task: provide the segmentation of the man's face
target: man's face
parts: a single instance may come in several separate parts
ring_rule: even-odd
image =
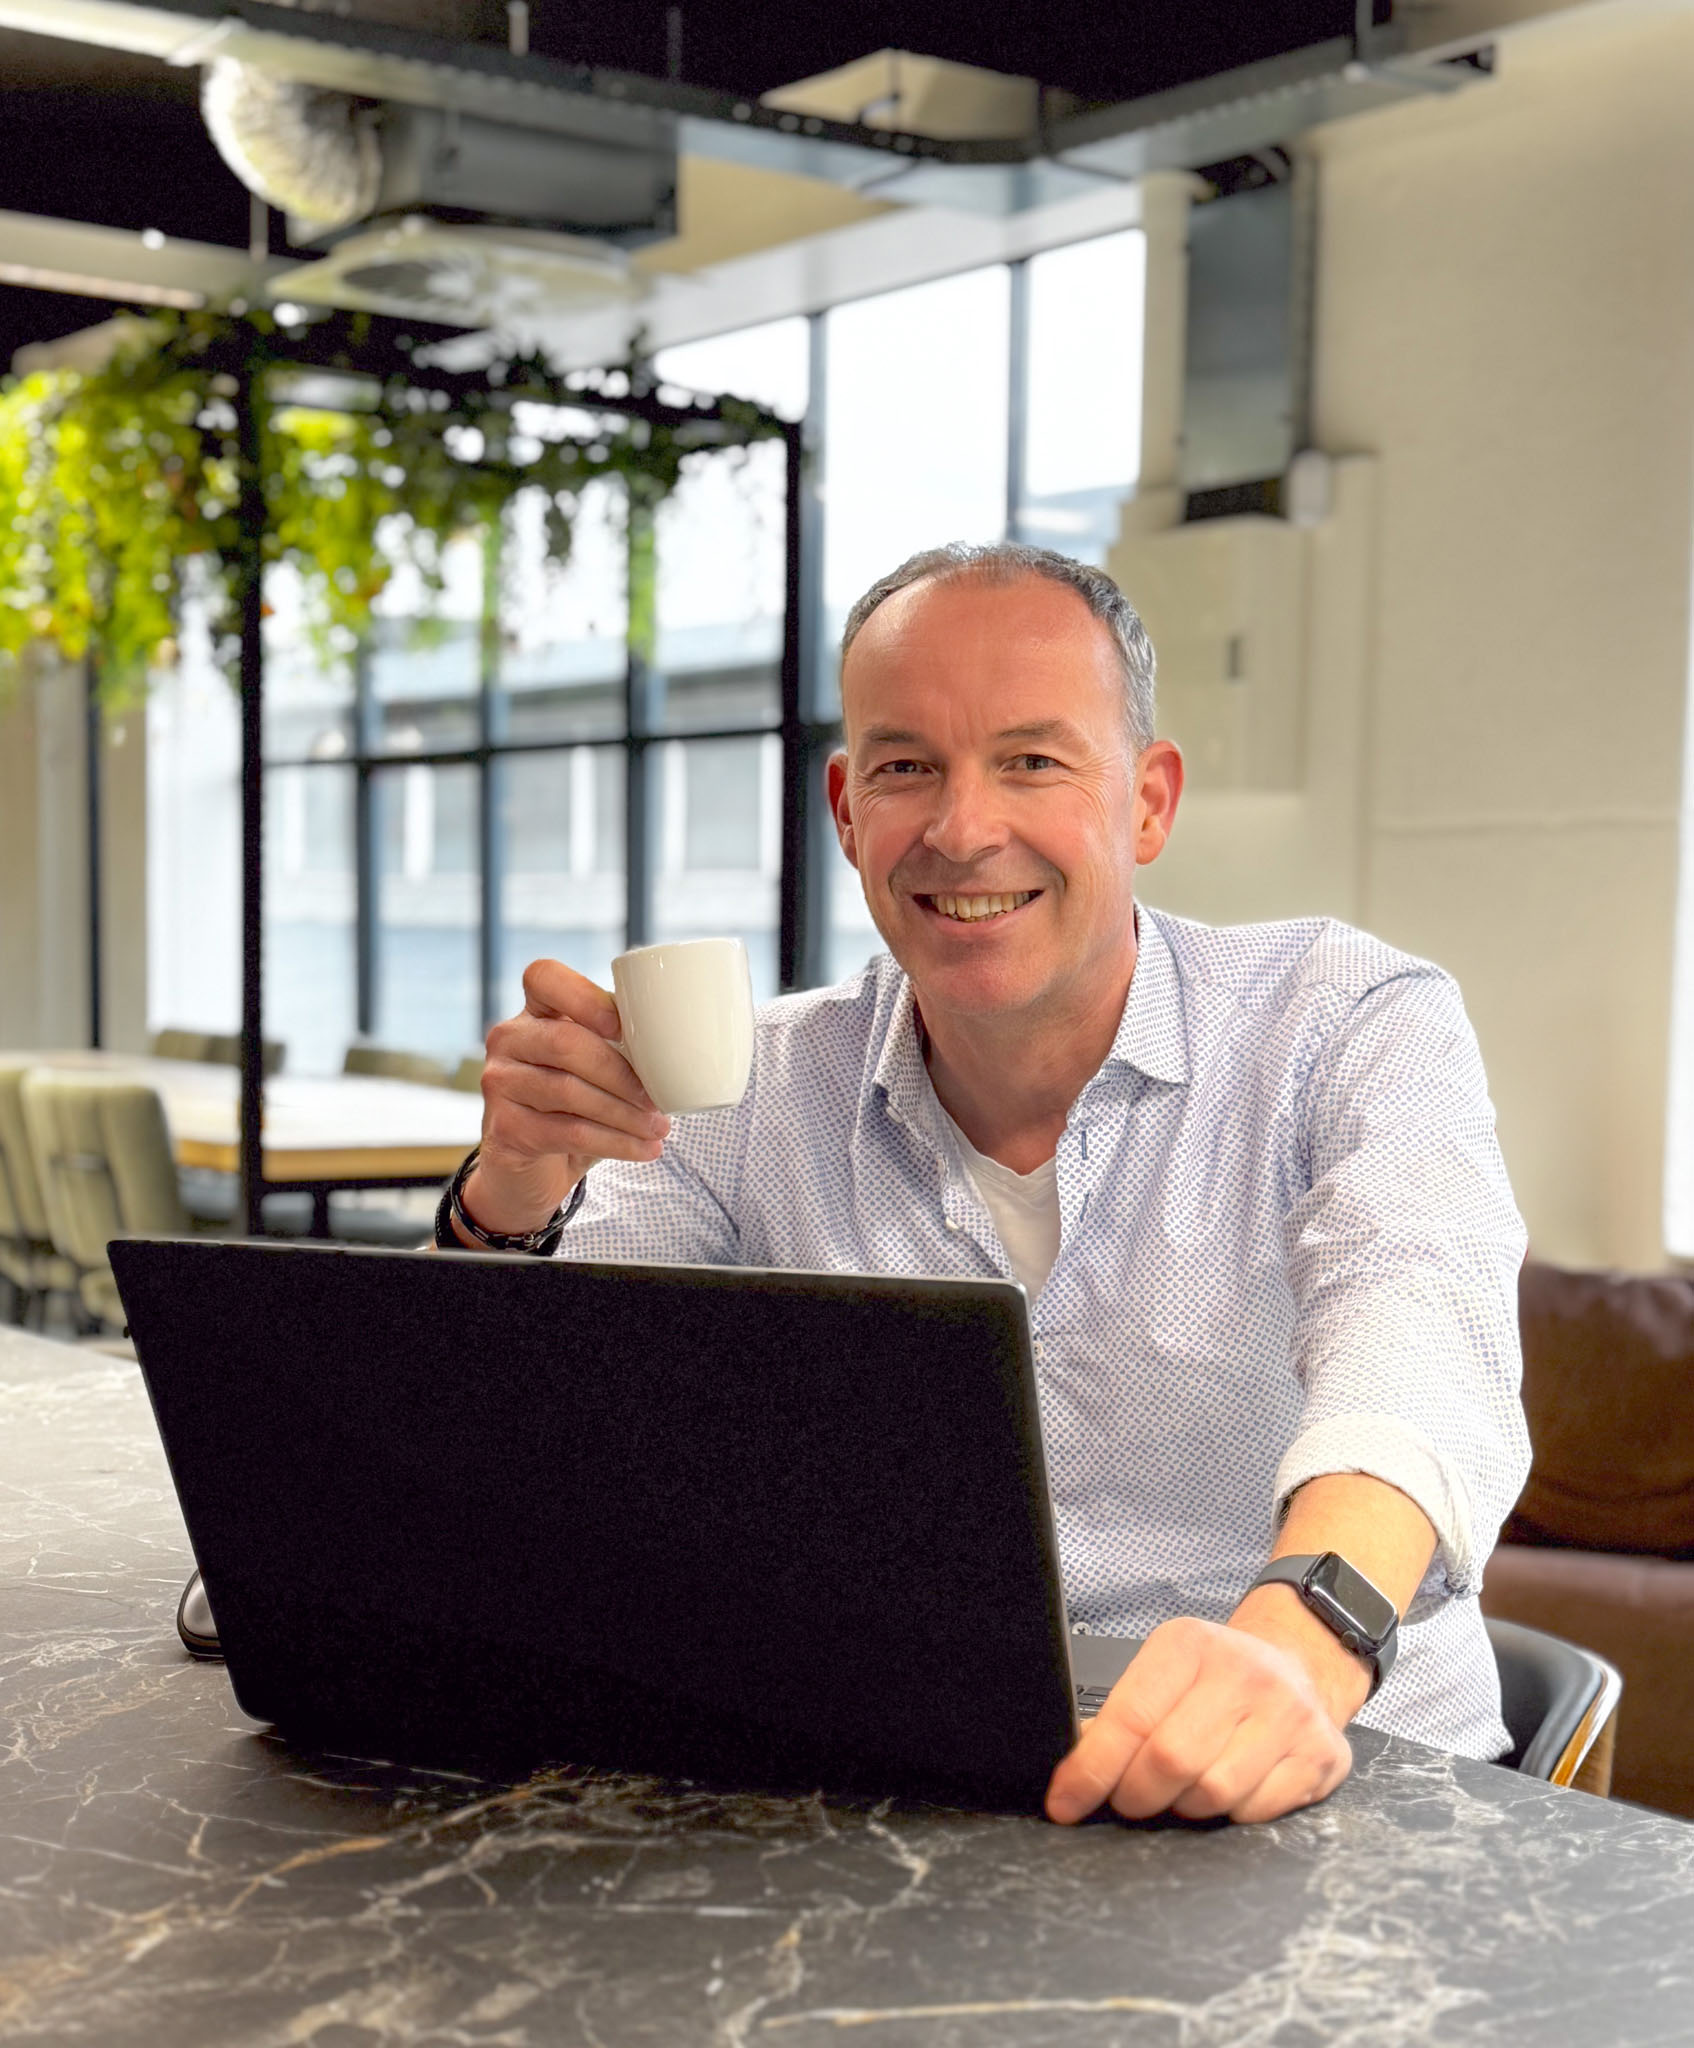
[[[1068,1009],[1122,988],[1133,958],[1133,883],[1137,861],[1153,858],[1165,840],[1181,780],[1179,756],[1161,741],[1136,760],[1126,724],[1122,678],[1111,637],[1076,593],[1038,576],[999,586],[968,576],[909,587],[879,606],[853,643],[842,673],[847,749],[830,763],[830,794],[843,850],[860,872],[873,920],[927,1005],[967,1015]]]

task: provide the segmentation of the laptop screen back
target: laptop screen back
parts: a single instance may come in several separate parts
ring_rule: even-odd
[[[127,1241],[112,1246],[113,1265],[240,1704],[299,1739],[437,1760],[495,1755],[1035,1803],[1073,1734],[1063,1614],[1022,1292],[1009,1285],[667,1266],[637,1267],[214,1242]]]

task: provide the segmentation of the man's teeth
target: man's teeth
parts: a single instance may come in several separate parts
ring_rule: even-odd
[[[937,911],[944,916],[964,921],[974,921],[1008,912],[1031,900],[1036,891],[1007,894],[983,895],[934,895],[930,899]]]

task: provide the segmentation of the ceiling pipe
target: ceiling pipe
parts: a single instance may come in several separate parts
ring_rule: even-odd
[[[382,177],[382,153],[371,115],[349,96],[278,77],[229,58],[215,57],[203,70],[201,112],[220,157],[253,195],[316,231],[328,231],[366,218],[376,205]]]

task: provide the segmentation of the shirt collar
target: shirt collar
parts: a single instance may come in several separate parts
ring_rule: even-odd
[[[887,1013],[887,1024],[873,1075],[873,1083],[884,1094],[890,1113],[910,1127],[920,1127],[929,1121],[929,1105],[935,1101],[923,1058],[912,983],[903,970],[885,954],[886,967],[893,981],[892,1000]]]
[[[1177,1085],[1187,1084],[1189,1073],[1182,995],[1175,960],[1156,919],[1137,906],[1138,957],[1122,1018],[1104,1066],[1128,1066],[1156,1081]],[[934,1098],[923,1059],[911,981],[889,958],[895,985],[886,1030],[873,1073],[873,1083],[884,1093],[892,1113],[911,1126],[927,1123]]]
[[[1174,957],[1155,916],[1139,906],[1136,910],[1138,949],[1135,969],[1120,1025],[1105,1064],[1130,1066],[1155,1081],[1179,1085],[1188,1083],[1189,1071],[1182,991]]]

